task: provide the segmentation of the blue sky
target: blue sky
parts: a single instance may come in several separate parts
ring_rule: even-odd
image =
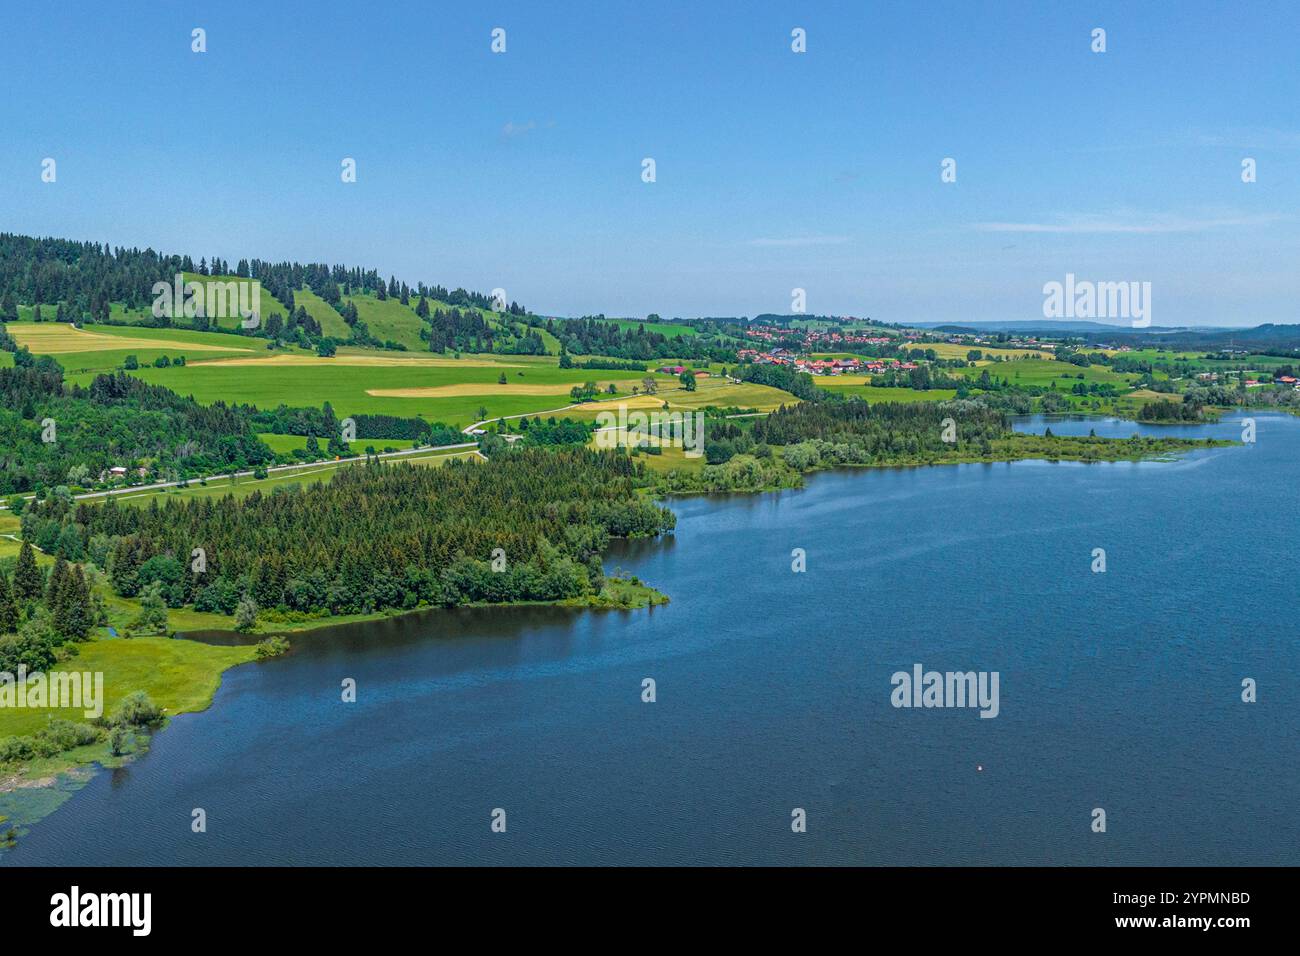
[[[195,255],[339,262],[376,267],[407,280],[495,289],[545,314],[740,315],[789,310],[792,288],[806,288],[809,311],[900,321],[1042,318],[1043,284],[1073,273],[1083,280],[1151,282],[1154,325],[1300,322],[1300,93],[1295,48],[1300,6],[1280,3],[766,3],[762,2],[362,3],[134,2],[9,5],[0,29],[6,88],[0,106],[0,230],[138,245]],[[207,29],[208,53],[190,52],[192,28]],[[357,159],[358,182],[340,182],[342,158]],[[42,158],[57,159],[57,183],[40,182]],[[1107,29],[1107,52],[1090,52],[1092,28]],[[1258,182],[1241,183],[1242,158],[1257,160]],[[492,28],[506,29],[507,53],[490,52]],[[939,181],[944,157],[957,160],[957,183]],[[792,28],[807,30],[807,53],[790,51]],[[656,159],[657,182],[641,182],[642,158]]]

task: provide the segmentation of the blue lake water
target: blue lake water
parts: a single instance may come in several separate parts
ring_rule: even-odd
[[[635,573],[671,596],[672,604],[646,611],[584,613],[548,608],[443,611],[297,637],[290,656],[229,671],[211,710],[177,718],[130,767],[99,773],[0,859],[3,864],[1167,864],[1300,864],[1300,643],[1296,625],[1300,418],[1260,415],[1256,444],[1197,452],[1173,462],[1084,464],[1036,462],[818,474],[797,492],[674,500],[679,522],[674,538],[618,546],[605,565]],[[982,720],[974,709],[895,709],[890,675],[919,663],[927,669],[999,672],[1000,716]],[[1050,421],[1053,431],[1119,435],[1168,431],[1118,421]],[[1239,438],[1237,419],[1172,433]],[[1258,681],[1258,703],[1241,702],[1242,678]],[[358,702],[340,702],[340,681],[356,679]],[[207,811],[207,833],[190,832],[194,807]],[[807,811],[807,833],[791,832],[792,809]],[[1091,832],[1093,808],[1107,811],[1107,832]],[[506,833],[491,832],[493,808],[506,810]],[[1107,572],[1092,573],[1093,549],[1106,549]],[[792,573],[792,549],[806,550],[807,571]],[[645,677],[657,681],[657,702],[640,700]]]

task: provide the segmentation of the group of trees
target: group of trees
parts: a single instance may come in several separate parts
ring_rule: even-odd
[[[524,447],[479,465],[452,463],[438,469],[373,462],[340,471],[328,483],[282,488],[267,496],[257,491],[245,498],[171,500],[145,508],[106,503],[73,505],[51,498],[30,505],[24,517],[24,536],[50,521],[72,530],[88,560],[103,568],[115,592],[131,598],[152,589],[169,604],[225,613],[268,611],[341,614],[482,601],[551,600],[593,593],[604,584],[599,556],[610,536],[654,535],[674,527],[673,514],[637,496],[636,485],[645,481],[644,471],[626,455],[574,447],[547,449]],[[189,555],[201,548],[205,559],[197,571]]]
[[[1005,415],[978,402],[942,403],[871,403],[860,401],[808,403],[782,408],[753,425],[753,441],[782,447],[815,440],[837,449],[836,456],[843,464],[887,463],[891,461],[943,457],[956,448],[975,446],[984,449],[1011,431]]]
[[[185,475],[208,474],[238,465],[245,466],[268,462],[274,457],[252,430],[248,414],[219,402],[206,406],[123,373],[97,376],[88,387],[65,385],[60,365],[47,355],[34,359],[19,350],[14,368],[0,369],[0,493],[24,492],[64,484],[73,467],[96,479],[105,470],[125,462],[147,459]]]
[[[667,336],[639,324],[625,328],[601,315],[551,323],[547,326],[559,340],[565,351],[574,354],[597,355],[642,362],[671,358],[705,361],[732,362],[736,361],[735,342],[720,336],[705,334]]]
[[[479,353],[493,351],[496,331],[484,318],[481,312],[469,309],[451,308],[434,310],[428,317],[429,327],[421,332],[429,343],[429,350],[438,354],[450,351]]]
[[[1145,422],[1198,422],[1203,419],[1202,406],[1193,400],[1174,401],[1168,400],[1159,400],[1142,405],[1137,420]]]
[[[58,557],[48,574],[38,566],[31,541],[24,541],[10,574],[0,567],[0,672],[14,674],[21,665],[31,672],[43,671],[71,652],[64,646],[88,639],[92,628],[104,621],[105,611],[81,566]]]
[[[165,255],[152,249],[112,248],[105,244],[0,233],[0,322],[18,319],[18,303],[40,307],[43,318],[72,322],[126,322],[112,317],[111,303],[121,303],[130,313],[145,313],[144,324],[189,327],[204,331],[216,328],[211,317],[152,316],[153,287],[158,281],[173,283],[179,273],[257,280],[263,289],[262,324],[254,330],[224,329],[250,335],[314,346],[324,337],[319,323],[295,300],[295,291],[308,288],[341,314],[353,329],[353,337],[366,343],[398,348],[397,343],[373,341],[346,295],[367,294],[408,302],[415,297],[443,302],[460,309],[492,309],[495,301],[488,295],[419,282],[414,288],[392,277],[385,281],[376,270],[320,263],[274,262],[257,259],[240,259],[234,269],[220,255],[195,261],[188,255]],[[525,316],[527,311],[513,301],[506,309],[511,318]],[[532,335],[525,344],[529,349],[541,340]]]
[[[624,371],[646,371],[647,365],[643,362],[624,361],[612,359],[589,359],[575,363],[572,359],[567,350],[562,347],[559,356],[559,367],[563,369],[577,368],[582,369]]]
[[[583,445],[589,440],[595,429],[595,423],[581,421],[567,417],[557,420],[553,415],[544,420],[540,416],[530,419],[526,416],[518,420],[518,429],[527,445]]]
[[[924,364],[914,369],[889,369],[872,377],[871,385],[879,387],[903,387],[921,391],[933,389],[955,389],[969,384],[969,380],[963,376],[950,376],[938,371],[932,365]]]
[[[797,371],[790,367],[781,365],[747,363],[737,367],[735,374],[743,381],[777,388],[790,393],[805,401],[835,401],[837,396],[816,386],[811,375]]]
[[[78,644],[88,639],[93,628],[108,623],[104,600],[95,592],[92,579],[98,572],[58,556],[48,571],[39,566],[31,541],[24,541],[17,558],[0,562],[0,671],[13,681],[23,668],[28,676],[46,671],[78,655]],[[0,738],[0,766],[41,757],[50,757],[67,750],[107,739],[114,755],[125,753],[130,738],[138,731],[159,725],[164,715],[141,691],[123,697],[114,711],[87,724],[55,717],[33,735]],[[145,611],[127,630],[128,638],[150,613],[145,600]],[[166,611],[162,609],[160,628],[166,629]]]

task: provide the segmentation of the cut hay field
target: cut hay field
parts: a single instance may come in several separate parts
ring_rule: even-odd
[[[980,361],[988,361],[990,356],[998,355],[1004,360],[1027,358],[1053,359],[1053,353],[1047,350],[994,348],[982,346],[974,346],[957,343],[918,343],[912,344],[906,347],[913,350],[933,350],[938,358],[951,359],[955,358],[966,359],[969,352],[977,349],[986,357]]]
[[[625,395],[646,376],[642,373],[625,374],[560,368],[554,357],[466,356],[459,360],[420,354],[353,351],[328,359],[308,354],[228,357],[235,361],[196,362],[182,367],[142,368],[132,374],[208,404],[218,401],[253,404],[268,409],[281,405],[318,407],[328,401],[340,417],[361,414],[390,414],[464,426],[483,418],[545,411],[567,405],[569,389],[590,381],[615,382]],[[90,376],[71,376],[84,385]],[[503,373],[507,376],[507,385],[498,384]],[[668,376],[655,376],[666,382],[675,380]],[[487,410],[487,416],[479,416],[480,407]]]
[[[377,369],[382,368],[491,368],[495,369],[528,368],[528,362],[470,356],[457,359],[429,354],[412,355],[408,353],[353,349],[341,349],[333,358],[323,359],[311,352],[277,352],[271,355],[245,356],[230,358],[196,360],[192,365],[228,368],[243,367],[299,367],[342,366]]]
[[[19,345],[25,345],[35,354],[48,354],[56,358],[71,380],[81,380],[84,385],[96,374],[111,371],[122,366],[128,356],[134,355],[141,366],[150,364],[161,355],[174,361],[180,355],[190,359],[256,356],[265,349],[265,341],[232,334],[195,332],[189,330],[144,328],[135,326],[92,325],[80,330],[64,323],[8,323],[6,327]]]
[[[656,395],[621,395],[598,402],[586,403],[564,412],[564,416],[582,420],[594,420],[603,412],[618,413],[620,406],[641,411],[663,410],[666,402],[668,411],[700,410],[709,406],[724,408],[733,407],[766,411],[771,411],[783,405],[797,404],[799,400],[789,393],[771,387],[749,383],[734,384],[720,379],[700,381],[695,392],[689,392],[680,387],[667,388],[661,385]]]
[[[870,402],[902,402],[945,401],[955,397],[956,391],[952,389],[917,390],[900,387],[874,387],[869,384],[869,376],[860,375],[813,376],[814,383],[819,387],[850,396],[858,397]]]
[[[120,368],[128,355],[135,355],[140,367],[130,374],[209,404],[220,401],[272,409],[279,405],[319,407],[328,401],[340,417],[361,414],[387,414],[463,426],[482,419],[547,412],[568,406],[570,389],[590,382],[618,388],[616,399],[686,410],[708,406],[753,408],[764,412],[795,401],[788,393],[758,385],[730,383],[717,374],[699,379],[696,393],[681,388],[675,375],[559,367],[556,356],[464,355],[460,358],[423,352],[386,351],[345,347],[330,359],[299,349],[268,351],[264,340],[239,335],[137,327],[93,326],[81,331],[64,324],[11,323],[8,328],[20,343],[30,345],[34,352],[54,355],[64,367],[69,383],[87,385],[95,375]],[[651,400],[631,394],[648,376],[656,379],[664,395]],[[185,355],[186,365],[155,368],[152,361],[165,354],[170,360]],[[590,407],[572,414],[594,418]],[[12,356],[0,352],[0,362],[12,363]]]
[[[63,355],[72,353],[95,352],[132,348],[174,351],[181,344],[187,352],[252,352],[255,341],[237,336],[166,329],[145,329],[134,327],[93,326],[79,329],[68,323],[35,323],[9,323],[6,327],[20,346],[26,346],[35,354]]]
[[[504,394],[531,396],[568,396],[573,386],[568,382],[519,384],[513,382],[503,385],[494,380],[490,383],[471,382],[397,389],[386,388],[368,389],[366,394],[377,397],[412,398],[483,397]],[[639,383],[640,379],[619,379],[615,380],[593,380],[603,390],[610,384],[615,384],[621,392],[630,394],[631,388]]]

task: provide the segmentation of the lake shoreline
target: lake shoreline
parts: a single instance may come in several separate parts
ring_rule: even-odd
[[[1164,455],[1231,446],[1239,443],[1220,439],[1171,439],[1163,442],[1170,447],[1159,449],[1133,449],[1132,453],[1102,458],[1068,455],[1049,457],[1033,453],[1012,457],[954,455],[936,459],[908,462],[823,464],[795,474],[799,483],[791,485],[713,490],[689,490],[655,493],[655,497],[680,498],[762,494],[766,492],[803,489],[806,476],[845,470],[862,471],[917,470],[934,466],[1013,464],[1022,461],[1104,463],[1177,460]],[[75,782],[82,783],[98,772],[128,764],[149,750],[145,745],[137,752],[105,760],[105,745],[101,743],[34,762],[31,767],[8,768],[0,778],[0,796],[23,790],[47,790],[83,773],[87,776]],[[194,628],[175,632],[170,639],[206,644],[205,636],[235,638],[250,646],[258,639],[321,632],[351,624],[381,621],[447,609],[431,606],[278,624],[272,623],[249,632],[210,628]],[[637,610],[669,603],[670,597],[637,579],[607,578],[628,584],[633,598],[625,603],[598,600],[599,596],[548,602],[476,602],[462,607],[488,608],[540,606],[572,608],[576,611],[599,610]],[[258,660],[252,658],[224,665],[216,673],[211,691],[201,706],[169,713],[167,719],[185,713],[198,713],[210,708],[227,670]],[[1096,416],[1073,415],[1064,417],[1087,420]],[[1108,447],[1120,452],[1121,439]],[[1194,427],[1213,423],[1182,423]]]

